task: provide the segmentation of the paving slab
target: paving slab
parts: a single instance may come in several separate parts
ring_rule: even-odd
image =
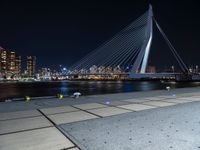
[[[174,98],[172,99],[179,97],[179,95],[177,96],[176,94],[172,94],[170,95],[165,95],[159,96],[157,97],[161,97],[165,99],[169,99]]]
[[[132,102],[122,101],[113,101],[109,102],[104,102],[101,104],[105,104],[109,106],[117,106],[121,105],[130,104]]]
[[[193,96],[187,99],[191,99],[193,101],[200,101],[200,97],[198,96]]]
[[[47,115],[60,113],[69,112],[76,111],[80,110],[70,106],[63,106],[61,107],[56,107],[48,108],[40,109],[43,113]]]
[[[151,106],[140,104],[127,104],[129,105],[124,105],[118,106],[118,107],[127,109],[135,111],[139,111],[144,110],[156,108],[155,106]]]
[[[198,92],[193,92],[187,94],[189,95],[196,96],[200,96],[199,90]]]
[[[135,99],[126,99],[122,101],[124,101],[132,103],[140,103],[144,102],[149,101],[149,99],[143,98],[137,98],[139,99],[133,98]]]
[[[166,99],[166,97],[158,96],[154,97],[147,97],[144,99],[153,100],[161,100]]]
[[[180,103],[188,103],[192,101],[187,100],[185,100],[181,99],[183,100],[179,99],[165,99],[161,101],[167,102],[179,104]]]
[[[182,98],[178,98],[176,99],[182,100],[195,101],[200,101],[200,98],[196,97],[180,97]]]
[[[43,115],[41,113],[36,110],[29,110],[27,111],[18,111],[12,112],[0,113],[0,121],[4,120],[15,119],[19,118],[23,118],[37,116]]]
[[[74,106],[83,110],[85,110],[97,108],[107,107],[107,106],[102,104],[96,103],[89,103],[85,104],[75,105]]]
[[[162,101],[150,101],[142,103],[146,105],[155,106],[162,107],[175,105],[175,103],[171,103]]]
[[[191,97],[200,98],[200,95],[194,95]]]
[[[27,130],[38,128],[40,128],[52,126],[52,122],[51,124],[45,117],[41,116],[37,117],[35,117],[19,119],[12,120],[0,121],[0,134],[7,134],[9,133],[22,131]]]
[[[90,112],[99,116],[105,117],[110,116],[121,114],[130,112],[132,111],[127,110],[114,107],[108,107],[104,108],[101,108],[89,110],[87,111]]]
[[[81,121],[85,120],[99,118],[96,116],[91,114],[84,111],[74,111],[76,112],[62,113],[63,114],[48,115],[48,116],[52,121],[58,125],[61,124],[74,122]]]
[[[197,94],[192,92],[190,93],[180,93],[179,96],[182,97],[190,97],[195,95]]]
[[[54,127],[49,127],[51,128],[45,128],[41,129],[22,132],[11,134],[4,135],[0,136],[0,149],[3,150],[59,150],[72,147],[74,146],[72,142],[71,142],[64,136]]]

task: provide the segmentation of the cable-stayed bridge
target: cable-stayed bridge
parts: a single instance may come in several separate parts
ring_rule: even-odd
[[[145,78],[147,77],[170,78],[175,76],[175,73],[147,73],[147,68],[149,55],[151,47],[153,36],[153,28],[156,27],[162,36],[169,48],[177,62],[182,72],[182,73],[186,74],[190,71],[177,52],[156,20],[153,14],[152,6],[150,5],[148,10],[142,15],[133,22],[118,33],[112,37],[112,38],[96,49],[88,54],[86,56],[70,67],[69,75],[79,75],[83,76],[94,75],[104,75],[104,76],[112,74],[113,75],[126,75],[130,78]]]

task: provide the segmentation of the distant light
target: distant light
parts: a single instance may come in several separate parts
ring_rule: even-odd
[[[108,101],[104,102],[108,105],[111,103]]]
[[[172,94],[173,97],[177,96],[175,95],[177,94]]]
[[[32,99],[28,96],[25,96],[25,101],[28,102]]]
[[[68,70],[64,67],[63,70],[64,71]]]

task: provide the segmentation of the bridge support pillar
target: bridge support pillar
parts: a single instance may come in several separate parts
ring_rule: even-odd
[[[141,73],[146,73],[146,71],[148,60],[150,49],[152,41],[153,35],[153,18],[152,20],[153,14],[152,7],[150,4],[148,14],[148,19],[145,39],[142,46],[140,51],[138,55],[130,73],[130,77],[134,75],[132,74]]]

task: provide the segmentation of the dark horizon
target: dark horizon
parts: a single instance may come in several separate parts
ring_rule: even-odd
[[[190,1],[190,3],[174,1],[161,2],[142,0],[136,1],[117,1],[100,1],[96,2],[92,1],[69,1],[61,3],[43,2],[39,3],[34,1],[24,2],[23,1],[15,2],[3,1],[1,6],[0,15],[2,21],[0,25],[0,46],[13,50],[23,57],[29,55],[33,55],[37,56],[38,67],[55,67],[61,64],[68,67],[102,44],[133,21],[147,10],[150,3],[152,4],[155,17],[182,58],[187,65],[200,65],[198,58],[200,47],[198,43],[198,36],[200,32],[199,26],[200,22],[194,18],[199,18],[200,14],[198,14],[198,1]],[[164,44],[155,29],[155,38],[151,51],[149,62],[150,65],[155,65],[162,68],[167,67],[174,61],[170,52]]]

